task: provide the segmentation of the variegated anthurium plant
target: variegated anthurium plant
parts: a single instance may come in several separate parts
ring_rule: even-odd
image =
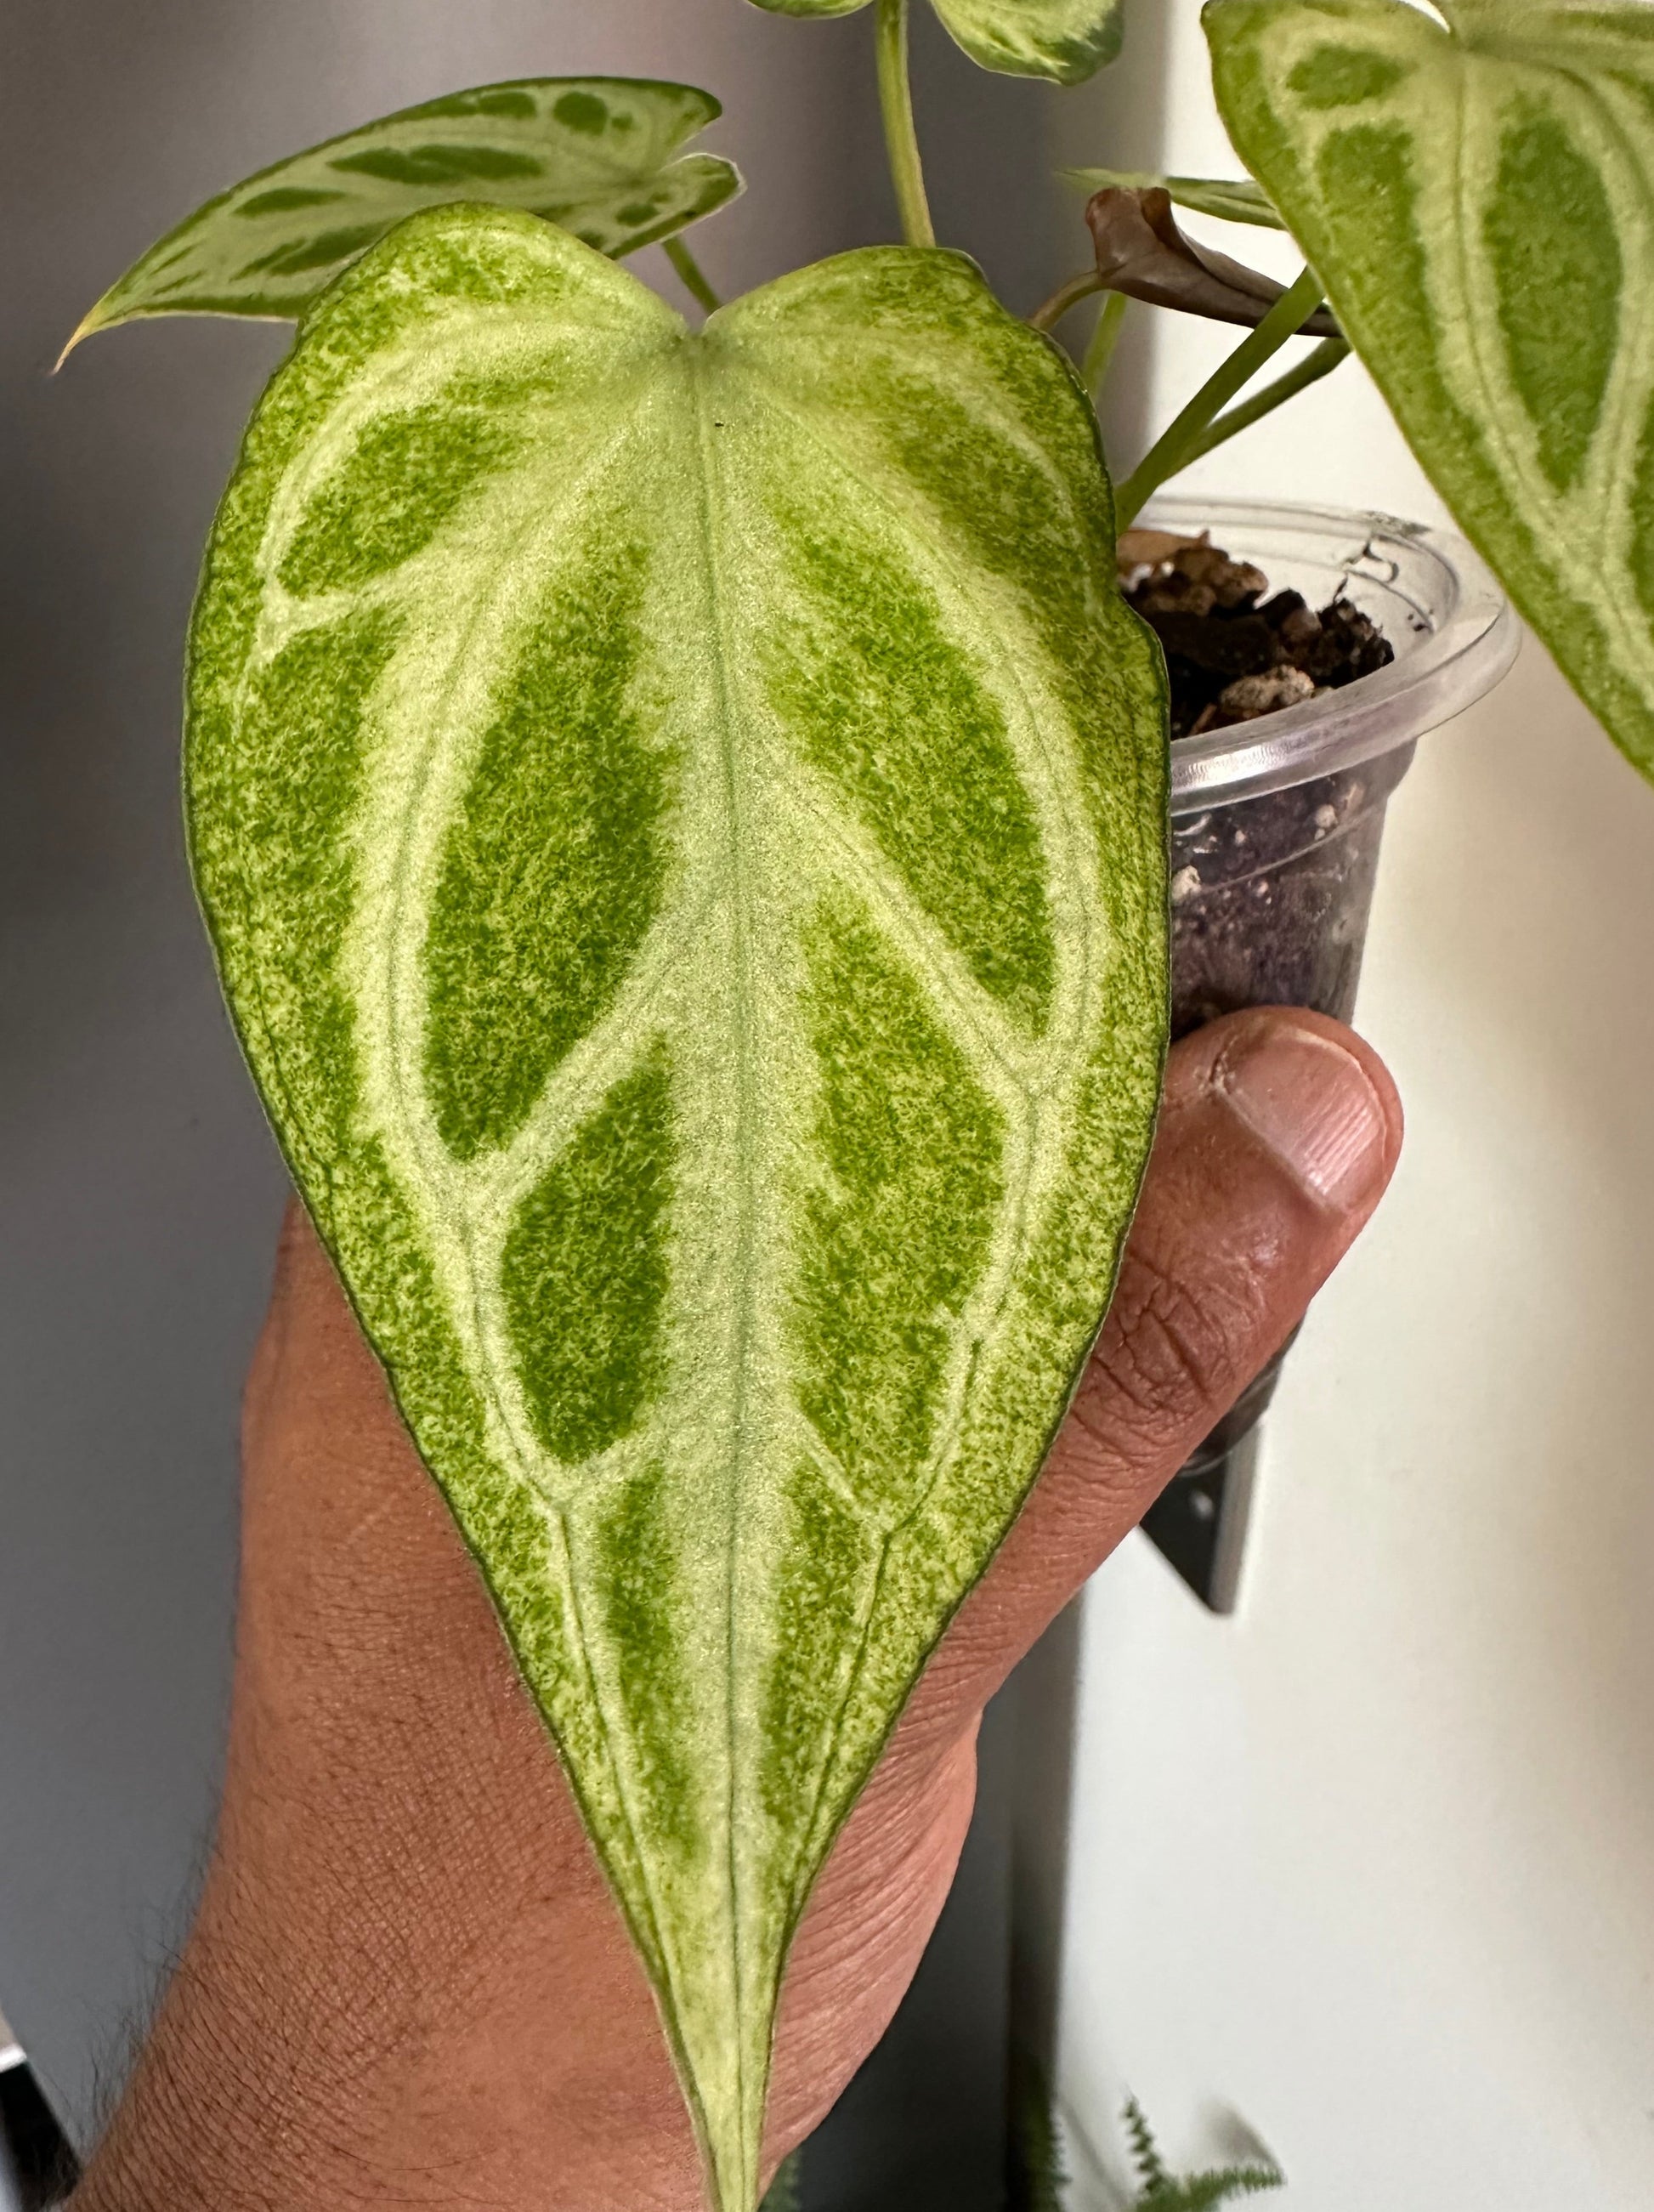
[[[1250,179],[1088,174],[1093,263],[1025,325],[960,254],[936,248],[907,90],[907,0],[875,0],[874,50],[904,243],[844,254],[721,307],[682,234],[740,189],[726,160],[685,147],[720,111],[691,88],[623,79],[525,79],[434,100],[294,156],[206,204],[112,287],[76,333],[174,312],[296,318],[299,337],[258,406],[214,532],[191,637],[186,775],[191,858],[234,1021],[283,1151],[422,1453],[479,1564],[653,1983],[721,2212],[755,2202],[772,2021],[789,1942],[815,1878],[932,1648],[1025,1498],[1105,1312],[1151,1134],[1166,1030],[1166,707],[1159,649],[1118,594],[1114,528],[1160,481],[1357,350],[1451,507],[1632,759],[1654,764],[1654,11],[1454,0],[1444,22],[1400,0],[1209,0],[1218,94]],[[1092,406],[1128,296],[1256,325],[1112,497]],[[1072,82],[1113,55],[1118,0],[934,0],[946,29],[985,67]],[[1312,267],[1283,288],[1184,235],[1171,209],[1291,228]],[[657,240],[707,319],[697,328],[616,262]],[[1045,331],[1100,290],[1106,300],[1080,378]],[[1277,346],[1308,325],[1316,349],[1257,393],[1239,397]],[[862,0],[763,0],[798,16],[851,14]]]

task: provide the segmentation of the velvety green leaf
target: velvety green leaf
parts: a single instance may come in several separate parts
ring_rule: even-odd
[[[1456,3],[1451,31],[1400,0],[1212,0],[1205,12],[1220,104],[1237,148],[1285,218],[1431,478],[1580,693],[1634,763],[1654,775],[1654,10]]]
[[[932,0],[935,10],[955,42],[981,66],[998,73],[1040,77],[1067,84],[1079,82],[1116,58],[1121,45],[1123,0]],[[754,0],[767,10],[798,16],[835,17],[856,12],[869,0]]]
[[[809,1887],[936,1637],[992,1553],[1032,1480],[1105,1308],[1154,1115],[1165,1019],[1164,711],[1158,655],[1115,589],[1109,500],[1088,408],[1059,352],[1001,309],[963,257],[898,247],[851,254],[785,278],[688,331],[653,294],[562,231],[514,214],[463,206],[413,218],[320,302],[259,407],[216,527],[193,633],[187,777],[194,863],[236,1021],[283,1147],[419,1443],[484,1571],[656,1985],[724,2208],[750,2207],[778,1976]]]
[[[206,204],[151,249],[97,302],[70,342],[139,316],[187,313],[294,318],[348,264],[402,219],[432,205],[463,200],[524,209],[560,223],[602,252],[618,257],[673,234],[724,204],[741,189],[738,172],[723,158],[678,150],[722,112],[718,100],[694,88],[647,80],[544,77],[482,86],[390,115],[265,169]]]
[[[1091,194],[1115,187],[1139,191],[1163,188],[1175,204],[1210,217],[1279,229],[1285,228],[1261,186],[1251,179],[1209,179],[1079,167],[1058,173]]]

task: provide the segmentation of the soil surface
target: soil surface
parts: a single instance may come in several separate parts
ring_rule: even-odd
[[[1228,726],[1298,702],[1378,671],[1395,657],[1390,643],[1366,614],[1340,597],[1317,611],[1295,590],[1270,593],[1268,578],[1255,565],[1234,559],[1209,542],[1145,530],[1123,532],[1118,550],[1128,602],[1154,629],[1165,652],[1171,689],[1172,735],[1178,738]]]
[[[1230,1010],[1260,1004],[1303,1004],[1347,1020],[1353,1010],[1386,799],[1411,759],[1410,745],[1347,771],[1173,821],[1172,854],[1173,1035],[1180,1035]],[[1263,572],[1203,540],[1145,530],[1121,535],[1121,578],[1129,601],[1155,630],[1165,650],[1171,686],[1172,735],[1184,736],[1239,723],[1353,682],[1391,661],[1392,647],[1366,614],[1341,598],[1316,611],[1295,591],[1272,592]]]

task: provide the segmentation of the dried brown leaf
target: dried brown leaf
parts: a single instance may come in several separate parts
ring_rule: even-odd
[[[1106,287],[1148,303],[1249,327],[1257,325],[1287,289],[1280,282],[1189,239],[1176,224],[1170,192],[1162,188],[1108,187],[1094,194],[1085,210],[1094,243],[1098,271]],[[1327,337],[1341,335],[1331,311],[1322,306],[1302,326],[1304,334]]]

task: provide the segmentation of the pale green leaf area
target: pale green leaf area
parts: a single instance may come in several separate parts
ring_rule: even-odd
[[[392,114],[277,163],[208,202],[143,255],[88,313],[70,342],[140,316],[205,313],[279,319],[298,317],[342,268],[410,214],[459,199],[523,209],[561,223],[600,252],[618,257],[672,234],[724,204],[742,189],[738,172],[722,158],[679,149],[722,113],[718,101],[695,88],[645,80],[552,77],[501,82],[464,91]]]
[[[1120,51],[1124,0],[931,0],[936,15],[960,48],[983,67],[997,73],[1039,77],[1069,85],[1081,82],[1116,58]],[[858,11],[869,0],[753,0],[766,10],[797,16],[836,17]]]
[[[1280,230],[1285,228],[1261,186],[1251,179],[1210,179],[1089,167],[1062,169],[1060,175],[1092,194],[1106,189],[1165,190],[1176,205],[1218,219]]]
[[[1220,106],[1239,152],[1284,216],[1430,477],[1586,702],[1635,765],[1654,775],[1654,10],[1457,3],[1451,32],[1401,0],[1212,0],[1205,11]]]
[[[412,219],[348,272],[309,319],[257,412],[213,538],[192,636],[186,784],[194,863],[235,1020],[289,1163],[500,1611],[652,1978],[724,2212],[752,2205],[778,1978],[809,1887],[937,1637],[999,1543],[1045,1451],[1106,1305],[1154,1117],[1166,1025],[1165,710],[1158,653],[1117,595],[1108,491],[1085,398],[1057,349],[1003,312],[963,257],[905,247],[862,251],[789,276],[714,315],[698,335],[633,277],[555,228],[506,211],[456,206]]]

